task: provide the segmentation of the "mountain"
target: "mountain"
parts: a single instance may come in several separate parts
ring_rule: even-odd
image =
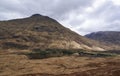
[[[31,16],[26,18],[21,19],[17,19],[5,21],[0,21],[0,48],[3,49],[37,49],[35,48],[46,49],[50,48],[55,49],[78,49],[95,50],[104,50],[109,48],[110,50],[110,47],[103,45],[102,45],[98,42],[87,38],[80,35],[63,26],[55,20],[47,16],[44,16],[39,14],[35,14]]]
[[[107,43],[107,44],[120,45],[120,31],[101,31],[97,32],[94,32],[86,35],[86,37],[93,39],[98,41]]]

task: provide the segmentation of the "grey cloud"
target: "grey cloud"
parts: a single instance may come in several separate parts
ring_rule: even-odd
[[[79,33],[86,34],[80,31],[83,31],[87,33],[88,32],[104,31],[120,31],[120,14],[119,16],[120,12],[120,6],[118,6],[114,5],[111,1],[106,1],[106,2],[96,9],[93,10],[95,11],[88,13],[85,14],[87,19],[86,19],[82,22],[83,24],[82,26],[79,22],[79,24],[80,24],[77,30],[78,32]],[[92,22],[87,24],[88,26],[85,25],[85,23],[88,21]],[[83,13],[82,15],[84,15]]]
[[[106,1],[108,2],[105,2],[102,6],[98,8],[92,13],[88,14],[90,18],[94,18],[92,17],[96,18],[101,17],[105,19],[107,19],[105,20],[110,22],[116,20],[120,20],[120,14],[119,16],[120,12],[120,6],[116,6],[110,1]]]
[[[67,15],[72,11],[80,10],[80,8],[88,6],[91,4],[92,0],[91,1],[89,0],[63,0],[65,1],[59,0],[59,3],[54,7],[56,8],[53,7],[52,11],[54,11],[52,15],[57,17],[58,18],[63,15],[63,16],[67,14]]]
[[[11,0],[1,0],[0,3],[1,9],[2,7],[5,12],[5,10],[7,11],[11,11],[18,12],[22,14],[28,15],[36,13],[39,13],[47,15],[54,17],[58,19],[62,17],[64,17],[65,14],[70,12],[71,11],[75,10],[81,7],[83,7],[91,4],[89,3],[93,1],[91,0],[63,0],[65,1],[61,0],[51,0],[53,1],[49,0],[35,0],[37,1],[33,0],[22,0],[24,1],[18,0],[13,0],[12,2],[8,2]]]

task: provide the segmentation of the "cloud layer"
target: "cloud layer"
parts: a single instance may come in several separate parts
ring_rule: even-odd
[[[49,16],[57,20],[62,24],[67,27],[70,28],[78,33],[83,35],[91,32],[102,31],[119,31],[120,29],[120,0],[0,0],[0,20],[6,20],[10,19],[21,18],[29,16],[33,14],[37,13]]]

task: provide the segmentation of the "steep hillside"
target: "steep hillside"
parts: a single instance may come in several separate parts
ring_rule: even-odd
[[[52,49],[56,48],[63,49],[82,49],[93,50],[97,50],[112,49],[107,46],[106,46],[99,44],[99,42],[94,41],[79,35],[76,33],[67,28],[64,27],[59,23],[55,20],[49,17],[40,15],[39,14],[35,14],[30,17],[22,19],[18,19],[5,21],[0,21],[0,48],[3,49],[34,49],[38,48],[43,49],[52,48]]]
[[[99,31],[101,32],[97,32],[86,35],[86,37],[96,40],[104,42],[108,44],[111,44],[120,45],[120,32],[114,31]]]

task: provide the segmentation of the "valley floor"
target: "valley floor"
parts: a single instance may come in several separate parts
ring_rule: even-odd
[[[0,76],[120,76],[120,56],[113,57],[99,58],[101,57],[94,58],[96,57],[82,57],[72,56],[56,57],[44,59],[28,59],[27,56],[23,55],[13,54],[15,53],[4,52],[0,52]]]

